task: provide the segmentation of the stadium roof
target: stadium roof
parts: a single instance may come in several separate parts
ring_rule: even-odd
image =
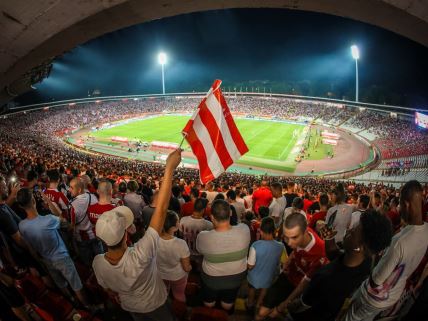
[[[346,0],[230,0],[226,1],[210,0],[196,0],[184,1],[162,0],[157,1],[143,0],[115,0],[101,1],[97,0],[75,1],[43,0],[26,1],[4,0],[0,4],[1,11],[0,24],[2,31],[0,35],[0,106],[12,98],[28,90],[32,81],[49,73],[50,62],[56,57],[80,44],[112,31],[151,20],[187,13],[218,9],[241,8],[280,8],[320,12],[345,17],[379,26],[409,38],[428,47],[428,7],[425,1],[403,0]]]

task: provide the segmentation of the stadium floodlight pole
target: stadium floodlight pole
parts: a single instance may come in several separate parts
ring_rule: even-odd
[[[355,101],[358,102],[359,100],[358,87],[358,59],[360,58],[359,51],[358,47],[356,45],[352,45],[351,47],[351,51],[353,59],[355,60],[356,74],[356,96]]]
[[[164,65],[166,64],[167,58],[165,53],[161,52],[158,56],[158,60],[161,65],[162,69],[162,92],[164,96],[165,94],[165,88]]]

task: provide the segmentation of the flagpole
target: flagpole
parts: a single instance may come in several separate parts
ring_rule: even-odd
[[[183,135],[183,137],[180,143],[179,148],[180,150],[181,148],[185,138],[185,135]]]

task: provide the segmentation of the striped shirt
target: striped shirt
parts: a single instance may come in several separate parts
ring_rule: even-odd
[[[203,231],[198,234],[196,243],[197,251],[203,255],[203,261],[202,268],[204,273],[210,276],[225,276],[238,274],[244,272],[247,268],[247,257],[250,240],[250,232],[248,226],[244,224],[239,224],[226,231],[218,232],[215,230],[207,231]]]

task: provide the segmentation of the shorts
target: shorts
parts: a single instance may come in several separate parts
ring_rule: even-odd
[[[286,299],[292,292],[296,287],[289,281],[287,276],[282,272],[277,279],[267,291],[266,295],[264,298],[262,306],[272,309],[277,306]]]
[[[56,261],[45,261],[47,267],[50,273],[52,278],[57,286],[60,288],[66,288],[69,284],[74,291],[80,291],[83,287],[80,278],[73,262],[71,258],[68,256]]]
[[[208,303],[212,303],[217,301],[218,300],[224,303],[229,304],[234,304],[236,300],[240,287],[232,289],[216,290],[212,289],[207,286],[202,282],[202,291],[203,301]]]
[[[24,300],[17,290],[13,287],[8,287],[1,282],[0,283],[0,300],[6,303],[6,305],[12,308],[17,308],[22,306],[25,304]]]

